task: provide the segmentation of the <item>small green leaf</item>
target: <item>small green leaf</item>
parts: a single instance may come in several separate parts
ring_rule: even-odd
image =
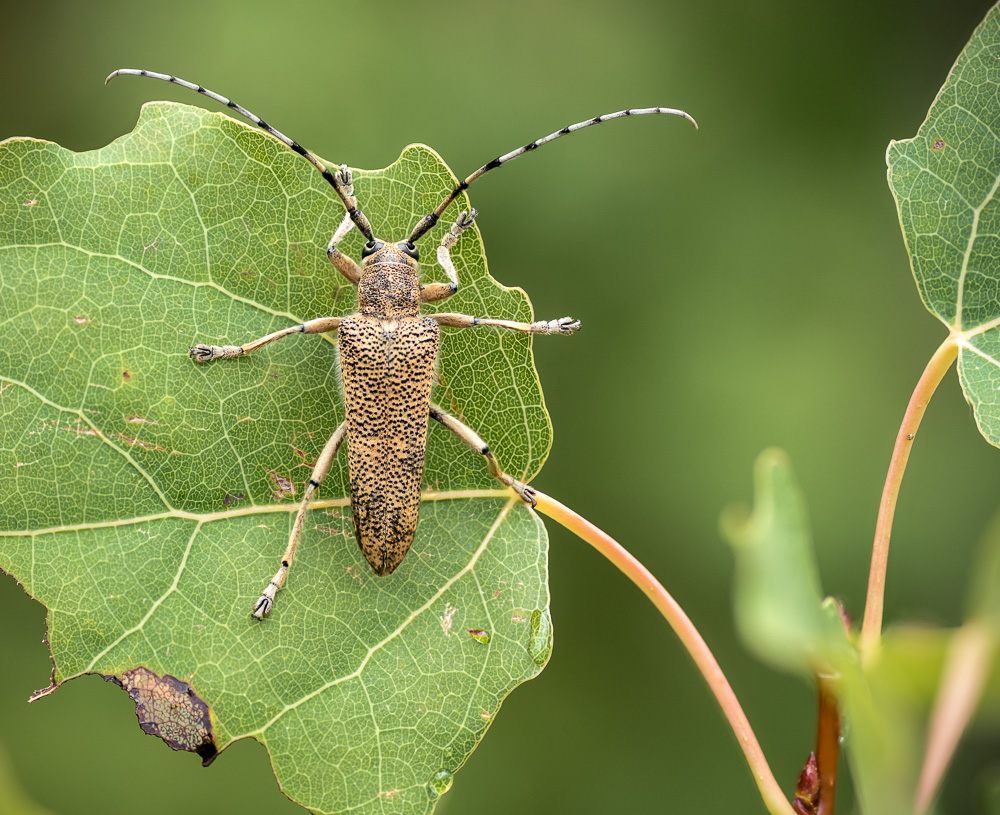
[[[735,604],[737,625],[745,642],[762,659],[780,668],[810,676],[818,672],[829,672],[835,652],[848,648],[844,628],[835,604],[823,602],[817,569],[814,561],[805,507],[786,455],[781,451],[772,449],[761,453],[755,465],[755,500],[752,515],[733,507],[723,515],[722,528],[736,555]]]
[[[723,516],[722,527],[736,554],[735,599],[736,623],[745,642],[760,658],[781,669],[809,677],[820,675],[838,698],[845,719],[844,732],[861,811],[891,815],[912,812],[912,791],[918,768],[916,719],[878,672],[873,678],[863,674],[855,649],[848,640],[838,606],[831,599],[823,600],[813,554],[805,505],[785,453],[768,449],[759,456],[755,466],[755,500],[752,514],[732,508]]]
[[[927,308],[959,336],[959,375],[967,400],[972,404],[980,430],[989,442],[1000,447],[1000,207],[996,198],[1000,182],[1000,9],[994,7],[963,50],[915,138],[891,143],[887,151],[888,181],[898,207],[900,222],[918,289]]]
[[[0,144],[0,464],[8,476],[0,517],[0,566],[47,607],[54,686],[87,672],[113,677],[142,705],[143,727],[205,756],[247,736],[265,743],[284,793],[316,811],[380,812],[388,799],[398,812],[427,813],[486,731],[506,694],[539,672],[546,659],[534,615],[548,623],[547,544],[542,523],[491,479],[481,459],[441,427],[431,426],[420,524],[412,551],[394,575],[378,579],[368,569],[352,536],[346,456],[339,456],[319,493],[323,506],[310,512],[297,559],[271,618],[257,624],[249,609],[279,564],[303,484],[327,438],[345,416],[336,373],[335,336],[293,336],[246,358],[197,366],[186,354],[193,343],[238,344],[310,318],[355,311],[355,293],[326,260],[326,245],[344,212],[332,189],[307,163],[260,130],[199,108],[159,103],[145,106],[135,130],[103,149],[78,155],[38,140],[14,139]],[[527,481],[537,472],[549,451],[551,431],[526,338],[492,330],[444,331],[435,400],[481,432],[509,472]],[[454,176],[432,150],[413,145],[387,170],[354,174],[359,201],[379,236],[399,240],[456,184]],[[478,229],[469,229],[453,252],[463,287],[441,309],[515,320],[532,320],[527,296],[489,278]],[[426,257],[448,227],[445,221],[424,239]],[[341,248],[359,258],[362,238],[354,231]],[[433,262],[426,262],[425,279],[444,279]]]

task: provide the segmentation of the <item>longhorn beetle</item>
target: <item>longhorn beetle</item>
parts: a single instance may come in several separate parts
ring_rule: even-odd
[[[491,474],[532,506],[536,505],[533,489],[503,471],[492,451],[474,430],[429,401],[438,352],[440,326],[459,328],[490,326],[526,333],[570,334],[580,328],[580,322],[569,317],[531,324],[452,313],[420,314],[420,303],[441,301],[458,291],[458,275],[449,252],[477,215],[476,209],[461,212],[437,249],[437,259],[450,282],[419,284],[417,240],[435,225],[450,204],[482,174],[564,135],[589,126],[622,117],[651,114],[681,115],[697,128],[695,120],[682,110],[661,107],[623,110],[576,123],[491,160],[458,184],[431,213],[420,219],[407,239],[394,242],[378,239],[357,204],[350,170],[345,164],[333,173],[312,153],[236,103],[201,86],[170,75],[135,69],[118,69],[108,76],[106,84],[117,75],[145,76],[183,86],[226,105],[308,160],[332,186],[347,210],[326,251],[335,268],[358,289],[359,311],[348,317],[320,317],[278,331],[241,346],[196,345],[188,350],[197,363],[246,355],[274,341],[295,333],[315,334],[338,330],[339,356],[347,418],[331,435],[315,464],[278,571],[253,606],[252,616],[260,620],[272,610],[276,594],[285,581],[301,535],[306,511],[340,447],[347,437],[353,525],[359,547],[376,575],[388,575],[399,565],[412,544],[417,524],[429,417],[441,423],[485,460]],[[366,238],[360,266],[336,247],[353,227]]]

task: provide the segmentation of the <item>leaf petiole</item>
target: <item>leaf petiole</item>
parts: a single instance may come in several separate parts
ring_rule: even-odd
[[[876,655],[880,643],[884,604],[884,593],[891,528],[901,483],[915,435],[931,397],[956,358],[959,346],[959,335],[952,333],[939,347],[932,356],[914,390],[903,418],[896,440],[880,503],[873,546],[865,611],[860,642],[862,666],[867,669]]]
[[[591,545],[621,571],[645,593],[673,629],[701,672],[727,719],[745,756],[766,807],[772,815],[794,815],[794,812],[773,775],[754,733],[726,677],[708,646],[684,611],[653,575],[633,555],[603,531],[564,505],[541,492],[536,491],[537,511],[553,519]]]

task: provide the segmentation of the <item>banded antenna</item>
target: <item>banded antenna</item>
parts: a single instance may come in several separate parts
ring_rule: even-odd
[[[106,86],[115,76],[124,75],[148,77],[172,83],[197,92],[225,105],[273,136],[310,162],[334,188],[355,225],[368,241],[374,240],[374,235],[368,220],[358,208],[350,180],[350,173],[344,165],[338,173],[332,172],[311,152],[235,102],[201,86],[171,75],[138,69],[117,69],[106,78]]]
[[[655,107],[652,108],[628,109],[595,117],[566,127],[496,158],[479,168],[452,190],[433,212],[421,219],[409,237],[409,242],[414,242],[435,225],[440,217],[454,200],[477,179],[489,171],[556,139],[587,127],[622,117],[655,114],[669,114],[685,118],[697,129],[697,122],[685,111],[671,108]]]
[[[126,75],[148,77],[172,83],[197,92],[225,105],[273,136],[310,162],[333,187],[342,201],[351,220],[368,241],[374,241],[374,235],[368,220],[357,206],[349,171],[344,164],[337,173],[332,172],[311,152],[235,102],[202,86],[171,75],[137,69],[117,69],[106,78],[106,86],[115,76]],[[419,221],[408,240],[414,243],[434,226],[453,201],[476,180],[489,171],[556,139],[587,127],[620,118],[640,115],[665,114],[683,117],[697,129],[697,122],[685,111],[672,108],[655,107],[628,109],[602,115],[571,125],[502,155],[483,165],[455,187],[432,212]]]

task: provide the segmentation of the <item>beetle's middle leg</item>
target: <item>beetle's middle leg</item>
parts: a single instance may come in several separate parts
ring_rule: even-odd
[[[443,326],[458,328],[468,328],[482,326],[489,326],[502,328],[523,333],[558,334],[570,335],[581,328],[581,321],[568,317],[545,321],[526,323],[501,319],[483,318],[455,313],[436,313],[429,316]]]
[[[203,363],[218,359],[228,359],[248,354],[274,341],[295,333],[318,334],[338,329],[343,318],[339,317],[324,317],[315,319],[277,331],[242,346],[218,346],[201,344],[190,348],[189,355],[197,362]]]
[[[431,417],[453,432],[456,436],[470,448],[484,457],[491,475],[510,487],[527,503],[533,507],[536,505],[535,491],[528,485],[514,478],[502,470],[496,457],[486,443],[474,430],[452,415],[447,413],[435,405],[431,404],[429,413]]]
[[[301,534],[308,506],[315,492],[326,476],[337,452],[347,433],[347,423],[345,420],[334,432],[326,444],[315,464],[293,526],[287,547],[282,559],[280,568],[253,606],[252,616],[257,619],[263,619],[272,609],[277,591],[282,587],[294,557]]]

